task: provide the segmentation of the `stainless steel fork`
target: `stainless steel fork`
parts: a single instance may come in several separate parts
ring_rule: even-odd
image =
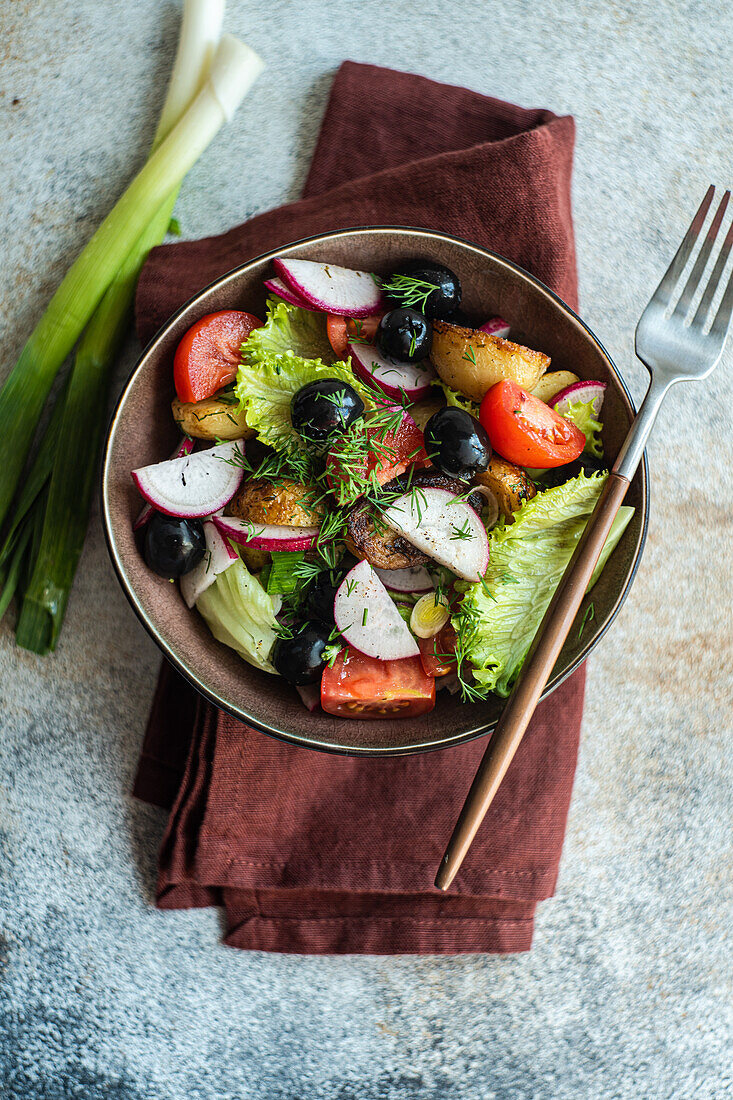
[[[576,550],[544,616],[517,681],[485,753],[436,876],[436,887],[448,890],[497,791],[530,720],[580,606],[602,548],[637,467],[665,395],[675,382],[703,379],[710,374],[720,360],[733,313],[733,273],[714,312],[733,242],[733,224],[729,228],[695,311],[691,317],[726,211],[731,191],[725,191],[705,235],[703,230],[716,190],[711,185],[670,266],[638,322],[635,341],[636,354],[650,371],[651,383]],[[702,236],[702,243],[686,282],[676,298],[686,266]]]

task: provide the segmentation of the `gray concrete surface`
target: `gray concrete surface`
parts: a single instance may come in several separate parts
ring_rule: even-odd
[[[558,894],[541,908],[533,953],[522,957],[308,959],[237,953],[220,946],[215,912],[157,913],[150,903],[162,815],[127,798],[158,657],[115,583],[95,516],[59,652],[43,661],[15,649],[8,623],[0,628],[1,1025],[0,1092],[10,1098],[269,1098],[546,1100],[606,1097],[674,1100],[733,1097],[730,928],[731,694],[731,355],[709,383],[672,394],[652,445],[653,511],[646,555],[631,597],[591,663],[582,751]],[[405,3],[231,0],[227,27],[250,41],[270,65],[245,108],[188,177],[176,211],[189,237],[215,232],[299,193],[334,70],[344,56],[409,69],[530,105],[576,114],[579,133],[574,199],[584,313],[640,395],[645,375],[632,356],[633,324],[709,181],[730,184],[733,8],[704,1],[531,3]],[[151,0],[5,2],[0,7],[2,74],[0,97],[0,376],[6,372],[63,271],[138,165],[152,131],[175,41],[178,4]]]

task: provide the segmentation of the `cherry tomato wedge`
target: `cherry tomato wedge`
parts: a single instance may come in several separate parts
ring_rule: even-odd
[[[489,436],[493,448],[504,458],[521,466],[544,469],[557,467],[573,461],[580,456],[585,446],[585,435],[569,420],[562,417],[540,399],[530,394],[513,381],[503,380],[490,388],[482,400],[479,417]]]
[[[423,433],[411,418],[404,417],[397,430],[384,431],[384,427],[371,429],[367,422],[366,431],[371,441],[370,448],[367,454],[356,458],[350,453],[344,459],[344,445],[339,441],[335,442],[327,458],[326,469],[328,484],[341,503],[346,503],[362,492],[376,479],[377,484],[384,484],[403,473],[412,465],[421,468],[431,465],[424,447]],[[360,487],[357,495],[350,491],[355,485]]]
[[[247,312],[226,310],[204,316],[188,330],[178,345],[174,360],[174,382],[178,398],[184,402],[194,402],[206,399],[236,379],[241,346],[252,330],[262,326],[263,322]]]
[[[429,638],[419,638],[418,643],[420,650],[420,659],[426,674],[438,678],[456,671],[457,663],[455,658],[456,632],[449,621],[437,634]]]
[[[347,646],[337,657],[332,667],[325,667],[321,683],[321,705],[325,712],[342,717],[361,719],[376,719],[415,716],[429,712],[435,706],[435,679],[426,674],[418,656],[390,661],[381,661],[364,655]]]
[[[337,315],[328,314],[326,320],[326,328],[329,341],[336,355],[345,358],[348,351],[348,341],[355,337],[371,342],[375,336],[382,314],[373,315],[360,319],[355,319]]]

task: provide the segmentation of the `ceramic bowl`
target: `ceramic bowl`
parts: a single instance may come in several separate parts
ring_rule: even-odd
[[[492,730],[504,704],[497,696],[480,703],[465,703],[446,692],[439,692],[435,710],[426,716],[394,720],[348,720],[306,711],[290,684],[251,667],[213,638],[202,618],[186,608],[177,587],[149,571],[141,558],[131,526],[142,505],[129,472],[168,455],[179,437],[170,413],[173,356],[178,342],[190,325],[208,312],[234,308],[264,315],[263,279],[272,274],[272,257],[310,258],[382,273],[412,257],[429,257],[449,266],[461,279],[464,311],[479,318],[500,315],[510,321],[513,339],[552,356],[552,369],[571,369],[581,377],[608,382],[603,412],[605,452],[613,460],[627,431],[634,412],[628,390],[606,351],[588,327],[554,293],[521,268],[482,248],[443,234],[412,228],[372,227],[346,230],[298,241],[242,265],[213,283],[186,304],[153,339],[138,362],[119,399],[108,433],[102,471],[102,512],[107,541],[114,568],[135,612],[167,658],[209,700],[243,721],[271,735],[311,748],[354,754],[384,755],[424,751],[461,743]],[[592,593],[594,615],[581,633],[572,629],[544,694],[549,694],[589,656],[614,619],[633,581],[644,544],[648,509],[648,476],[645,464],[632,481],[627,500],[636,507],[634,516]]]

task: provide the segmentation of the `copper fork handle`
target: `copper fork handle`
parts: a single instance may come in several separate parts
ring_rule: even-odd
[[[442,890],[448,889],[463,860],[516,752],[572,625],[615,517],[628,489],[629,479],[613,471],[606,482],[573,557],[548,607],[515,686],[490,741],[469,792],[440,866],[435,883]]]

